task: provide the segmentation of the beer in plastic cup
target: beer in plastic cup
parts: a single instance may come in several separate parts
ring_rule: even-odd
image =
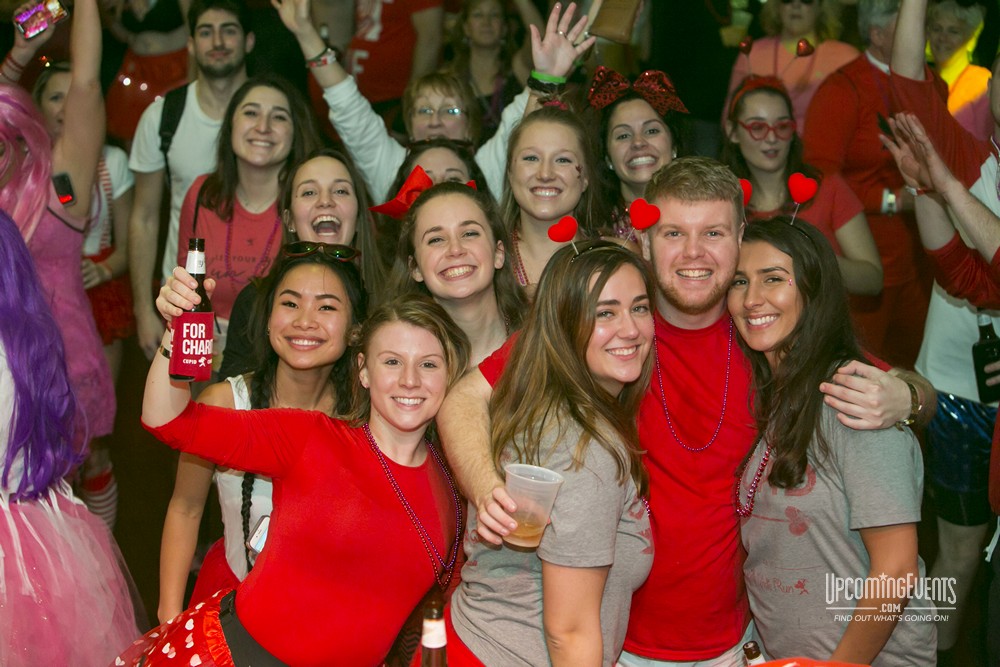
[[[517,509],[511,517],[517,522],[517,528],[502,539],[509,544],[521,547],[534,548],[539,545],[558,491],[564,480],[560,474],[542,467],[518,463],[505,465],[506,479],[505,489],[517,505]]]

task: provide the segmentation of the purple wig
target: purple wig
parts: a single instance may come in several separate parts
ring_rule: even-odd
[[[29,241],[48,203],[51,189],[52,152],[51,141],[40,113],[35,106],[29,94],[18,86],[10,85],[0,85],[0,179],[0,183],[5,183],[0,190],[0,208],[11,215],[20,230],[24,241]]]
[[[15,500],[32,498],[41,494],[53,483],[64,477],[83,460],[83,455],[74,443],[77,409],[76,399],[71,389],[65,364],[63,340],[40,286],[32,259],[15,223],[4,211],[0,211],[0,342],[6,355],[6,369],[0,365],[0,373],[11,372],[14,389],[13,410],[7,443],[0,442],[0,452],[5,448],[0,485]],[[24,471],[20,480],[8,480],[13,461],[23,455]]]

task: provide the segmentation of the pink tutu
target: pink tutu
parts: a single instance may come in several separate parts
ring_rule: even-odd
[[[6,667],[35,667],[42,665],[104,666],[114,659],[116,652],[140,635],[136,619],[135,590],[113,538],[104,523],[75,498],[65,482],[61,482],[35,501],[11,502],[0,495],[0,663]]]

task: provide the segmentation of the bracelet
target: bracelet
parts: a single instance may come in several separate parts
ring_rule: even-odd
[[[920,187],[915,187],[908,185],[904,185],[904,190],[914,197],[915,197],[931,193],[932,189]]]
[[[167,349],[161,344],[158,349],[158,352],[165,358],[169,360],[171,357],[171,350]]]
[[[532,70],[530,77],[544,83],[559,84],[566,84],[568,78],[560,76],[550,75],[536,70]]]
[[[307,68],[317,68],[333,64],[335,62],[339,62],[341,54],[337,48],[332,46],[327,46],[323,52],[312,58],[308,59],[305,63]]]
[[[913,383],[906,382],[911,398],[911,411],[907,418],[896,422],[895,426],[898,430],[902,431],[904,427],[911,426],[916,420],[924,406],[920,401],[919,393]]]
[[[8,66],[17,73],[19,74],[23,72],[26,66],[17,62],[13,57],[11,53],[8,53],[3,63],[3,64]]]
[[[552,96],[560,94],[565,90],[565,84],[561,83],[545,82],[532,76],[528,78],[526,85],[530,90],[546,96]]]

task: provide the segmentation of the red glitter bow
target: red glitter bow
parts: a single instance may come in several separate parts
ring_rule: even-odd
[[[598,65],[588,95],[588,101],[593,108],[600,110],[615,102],[632,90],[652,106],[657,113],[663,116],[669,111],[688,113],[687,109],[676,93],[672,83],[663,71],[649,70],[644,72],[632,83],[618,72]]]
[[[416,199],[426,190],[435,184],[420,165],[416,165],[404,182],[396,196],[391,200],[379,205],[370,207],[371,212],[380,213],[400,221],[406,214]],[[470,180],[465,184],[473,189],[477,189],[474,181]]]

